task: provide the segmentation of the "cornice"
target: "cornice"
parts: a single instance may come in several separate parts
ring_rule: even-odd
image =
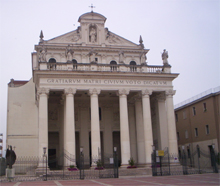
[[[92,50],[91,49],[95,50],[97,52],[118,52],[119,50],[123,50],[123,52],[128,53],[146,53],[150,50],[148,49],[141,49],[137,47],[121,46],[116,46],[106,45],[106,47],[92,45],[88,46],[83,46],[80,44],[76,46],[71,46],[74,44],[70,43],[69,44],[72,50],[88,52]],[[41,50],[43,46],[49,50],[66,50],[66,48],[68,45],[68,43],[64,45],[65,44],[61,45],[61,43],[56,44],[58,45],[51,45],[47,44],[41,45],[35,45],[35,49],[37,52],[40,48]]]
[[[105,76],[106,77],[111,77],[112,79],[119,78],[125,78],[132,77],[132,79],[139,78],[149,78],[146,80],[169,80],[169,81],[174,79],[180,74],[175,73],[169,74],[165,73],[161,74],[155,73],[129,72],[112,72],[104,71],[106,72],[98,71],[86,71],[86,73],[83,71],[65,71],[67,70],[60,71],[62,70],[56,71],[49,71],[35,70],[34,72],[34,76],[48,77],[53,78],[58,78],[58,74],[60,78],[61,77],[85,77],[91,77],[91,76],[100,78],[101,77]]]

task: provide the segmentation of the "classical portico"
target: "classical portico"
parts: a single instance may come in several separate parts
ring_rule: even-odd
[[[43,148],[46,147],[48,158],[55,157],[60,157],[64,154],[72,160],[71,164],[78,165],[80,151],[83,147],[84,156],[90,158],[90,166],[95,166],[96,161],[113,152],[114,147],[117,147],[120,167],[127,167],[129,158],[133,157],[138,166],[148,166],[151,162],[152,145],[158,150],[168,147],[171,154],[178,154],[173,103],[174,92],[172,82],[179,74],[171,73],[171,67],[168,62],[168,53],[165,49],[162,55],[161,65],[149,65],[146,60],[149,49],[145,49],[141,37],[138,45],[115,34],[104,27],[106,19],[103,15],[94,12],[90,12],[79,16],[80,26],[75,30],[49,40],[44,40],[43,31],[40,35],[40,41],[35,47],[36,52],[32,53],[33,78],[25,86],[31,90],[21,94],[29,98],[25,112],[29,111],[31,120],[30,125],[35,128],[33,136],[31,130],[23,129],[28,135],[23,139],[22,135],[17,135],[25,141],[27,137],[33,139],[28,142],[39,156],[43,156]],[[10,89],[11,82],[8,89],[18,95],[23,89]],[[18,121],[18,126],[24,122],[25,118]],[[12,142],[15,136],[7,139]],[[21,146],[17,145],[17,149],[26,148]],[[28,155],[33,156],[31,149]],[[69,166],[67,160],[64,165]],[[9,134],[14,134],[9,129]],[[15,106],[9,104],[11,108]],[[39,162],[39,167],[43,166]]]
[[[121,166],[127,166],[130,157],[135,157],[135,161],[141,166],[146,165],[151,163],[152,144],[154,144],[160,150],[169,147],[171,153],[176,153],[176,136],[172,102],[172,95],[176,92],[171,89],[165,90],[168,82],[164,81],[153,81],[149,82],[144,80],[140,80],[136,81],[132,80],[106,78],[100,79],[80,79],[78,76],[78,79],[70,79],[42,78],[41,81],[44,87],[38,89],[39,101],[39,134],[39,155],[42,154],[42,147],[48,147],[48,125],[52,125],[50,118],[47,120],[47,114],[52,112],[46,109],[48,104],[50,105],[50,95],[53,97],[56,92],[60,94],[60,101],[64,100],[64,104],[59,104],[64,111],[63,118],[60,118],[61,122],[63,119],[63,135],[60,133],[59,137],[63,137],[58,146],[57,151],[64,149],[74,158],[79,151],[76,147],[83,147],[86,154],[95,160],[91,163],[101,157],[101,154],[113,153],[114,141],[113,132],[120,132],[120,156]],[[155,88],[149,86],[143,89],[143,85],[147,83],[150,84],[161,84],[160,90],[157,90],[158,86]],[[156,116],[152,114],[151,104],[157,108]],[[80,139],[76,140],[75,132],[79,132]],[[89,84],[88,89],[82,88],[83,84]],[[156,128],[153,137],[153,126],[156,126]],[[158,120],[152,120],[153,116],[158,118]],[[101,143],[103,143],[104,149],[102,149]],[[101,141],[101,132],[103,136]],[[77,140],[79,144],[75,144]],[[161,90],[163,86],[164,90]],[[157,144],[154,143],[155,140]]]

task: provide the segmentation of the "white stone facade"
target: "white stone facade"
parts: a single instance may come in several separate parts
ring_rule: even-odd
[[[93,157],[113,153],[113,147],[117,147],[120,163],[126,167],[131,156],[139,166],[145,166],[151,162],[152,144],[158,149],[169,147],[169,152],[178,154],[177,146],[176,131],[172,96],[176,93],[173,89],[172,82],[179,74],[171,73],[171,66],[167,63],[160,66],[151,66],[146,63],[146,55],[149,50],[144,48],[142,41],[137,45],[111,32],[104,26],[106,18],[98,13],[90,12],[79,17],[80,27],[76,30],[47,41],[43,40],[43,34],[41,34],[39,44],[35,46],[36,52],[32,53],[33,78],[23,86],[13,86],[16,81],[9,83],[8,94],[8,102],[7,145],[17,146],[15,151],[18,156],[43,156],[43,147],[47,147],[49,155],[53,152],[57,157],[64,151],[76,157],[76,162],[82,146],[85,155]]]

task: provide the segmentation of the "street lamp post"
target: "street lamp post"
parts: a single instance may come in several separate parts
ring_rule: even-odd
[[[46,158],[46,167],[45,165],[46,171],[46,179],[43,181],[47,181],[47,156],[46,152],[47,148],[45,147],[43,147],[43,153],[45,154],[42,156]]]
[[[83,147],[80,147],[80,179],[84,179],[84,162],[83,151]]]
[[[157,169],[156,156],[155,147],[156,146],[152,145],[152,152],[153,150],[152,155],[152,176],[157,176]]]
[[[117,152],[117,147],[114,147],[114,178],[118,178],[118,165]]]

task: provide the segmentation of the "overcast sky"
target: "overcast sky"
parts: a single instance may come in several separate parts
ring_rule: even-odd
[[[138,44],[140,35],[142,35],[144,43],[146,49],[150,49],[147,55],[147,59],[148,65],[162,65],[161,54],[164,48],[168,51],[169,55],[168,60],[172,67],[172,72],[180,74],[178,78],[174,80],[173,84],[176,91],[174,98],[174,104],[179,103],[208,89],[216,87],[220,85],[220,19],[220,1],[216,0],[107,0],[34,0],[0,0],[0,98],[1,96],[0,113],[0,132],[6,134],[7,110],[7,84],[11,78],[18,80],[28,80],[32,77],[31,54],[34,50],[34,45],[39,43],[39,39],[40,31],[43,30],[45,41],[76,29],[79,25],[78,20],[79,16],[92,10],[89,7],[92,2],[95,7],[93,11],[103,15],[107,18],[105,26],[111,31],[133,42]]]

